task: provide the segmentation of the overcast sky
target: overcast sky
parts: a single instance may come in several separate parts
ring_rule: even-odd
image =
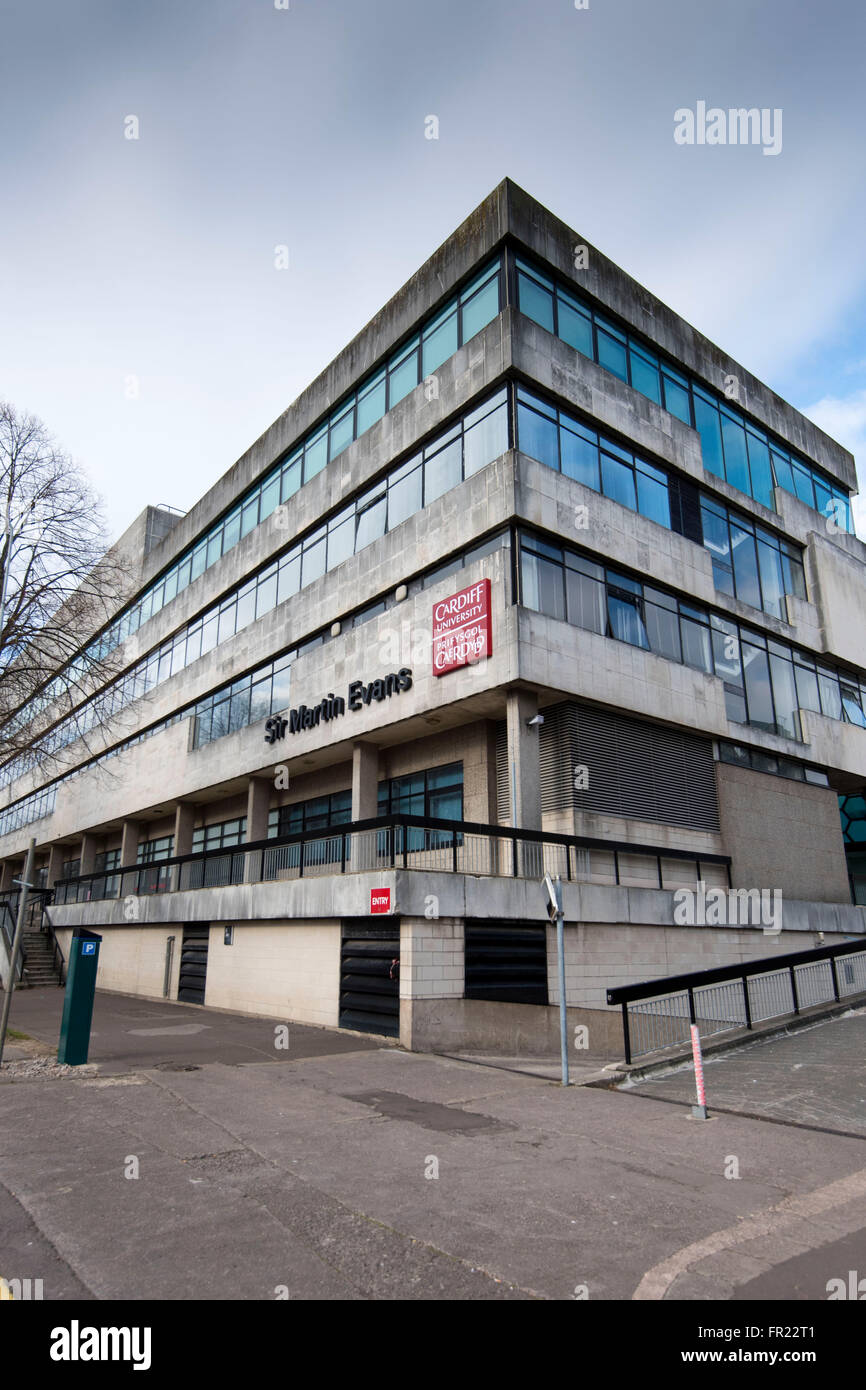
[[[570,0],[326,0],[180,0],[6,0],[0,75],[4,198],[0,230],[0,396],[40,416],[104,494],[111,535],[118,535],[148,502],[188,509],[304,388],[506,174],[545,205],[866,462],[866,7],[858,0],[593,0],[581,11]],[[755,146],[685,146],[674,143],[674,112],[702,100],[711,106],[782,109],[784,140],[776,157]],[[274,247],[289,246],[289,269],[275,269]],[[439,140],[424,138],[428,115],[439,117]],[[128,116],[138,118],[139,139],[124,137]]]

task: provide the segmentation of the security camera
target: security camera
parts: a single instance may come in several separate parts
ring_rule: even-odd
[[[545,722],[543,714],[538,714],[526,720],[527,727],[539,727]]]

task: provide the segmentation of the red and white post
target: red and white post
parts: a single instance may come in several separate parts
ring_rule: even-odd
[[[692,1107],[692,1115],[695,1118],[704,1120],[709,1119],[707,1109],[699,1028],[696,1024],[692,1024],[690,1029],[694,1064],[697,1096],[697,1104]]]

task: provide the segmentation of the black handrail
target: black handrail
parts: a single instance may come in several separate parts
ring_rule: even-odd
[[[835,1001],[841,1000],[836,961],[841,956],[866,952],[866,935],[861,940],[842,943],[771,957],[766,957],[735,966],[717,967],[608,989],[606,993],[607,1005],[621,1005],[622,1013],[626,1063],[631,1063],[631,1046],[628,1005],[635,1001],[660,998],[683,992],[687,994],[691,1022],[695,1023],[694,989],[718,983],[741,981],[743,988],[746,1026],[750,1031],[753,1027],[747,979],[753,976],[789,970],[792,984],[793,1013],[799,1014],[800,1006],[794,972],[797,966],[826,960],[830,962]]]
[[[346,872],[348,839],[367,830],[386,833],[390,865],[396,866],[397,842],[395,830],[419,828],[445,833],[452,850],[452,865],[456,860],[458,836],[471,835],[512,842],[512,865],[516,874],[519,843],[560,845],[568,849],[591,849],[614,853],[616,882],[620,880],[618,855],[622,853],[644,856],[656,860],[659,871],[661,858],[695,862],[699,873],[702,862],[724,865],[730,883],[730,857],[697,850],[685,850],[512,827],[403,814],[393,814],[292,833],[280,837],[175,856],[147,864],[129,864],[56,881],[54,892],[55,905],[64,905],[69,889],[75,888],[77,901],[78,886],[98,880],[118,880],[118,892],[109,896],[114,897],[122,894],[124,881],[143,874],[155,876],[155,892],[172,891],[170,872],[161,887],[165,873],[174,867],[237,856],[241,858],[262,851],[299,845],[299,875],[303,876],[305,865],[304,845],[331,839],[341,843],[340,872]],[[400,850],[405,868],[408,836],[404,834]],[[566,877],[571,880],[571,854],[566,854]]]

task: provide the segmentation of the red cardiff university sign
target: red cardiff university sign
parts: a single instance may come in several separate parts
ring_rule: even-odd
[[[488,658],[492,652],[491,627],[491,583],[488,578],[433,605],[433,675],[440,676],[469,664]]]

